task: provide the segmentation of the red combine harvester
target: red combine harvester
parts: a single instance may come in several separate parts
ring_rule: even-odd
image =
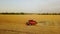
[[[30,25],[36,25],[37,23],[37,22],[33,20],[30,20],[25,24]]]

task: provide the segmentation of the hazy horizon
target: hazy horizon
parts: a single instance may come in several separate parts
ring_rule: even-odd
[[[60,13],[60,0],[0,0],[0,13],[7,12],[20,13],[18,12],[31,13]]]

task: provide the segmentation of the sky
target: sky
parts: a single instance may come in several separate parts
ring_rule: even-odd
[[[28,13],[60,13],[60,0],[0,0],[0,13],[6,12],[10,12],[8,13],[12,12],[17,13],[21,12]]]

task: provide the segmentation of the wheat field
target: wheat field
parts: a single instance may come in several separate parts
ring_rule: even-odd
[[[0,34],[60,34],[60,15],[0,15]],[[32,20],[30,19],[37,21],[37,24],[32,26],[27,26],[26,23],[28,20]],[[46,21],[41,23],[42,22],[39,21]]]

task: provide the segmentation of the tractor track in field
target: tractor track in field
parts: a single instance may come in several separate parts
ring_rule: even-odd
[[[16,34],[23,34],[21,33],[26,34],[35,34],[31,32],[22,31],[10,30],[4,29],[0,29],[0,34],[3,32],[7,33]]]

